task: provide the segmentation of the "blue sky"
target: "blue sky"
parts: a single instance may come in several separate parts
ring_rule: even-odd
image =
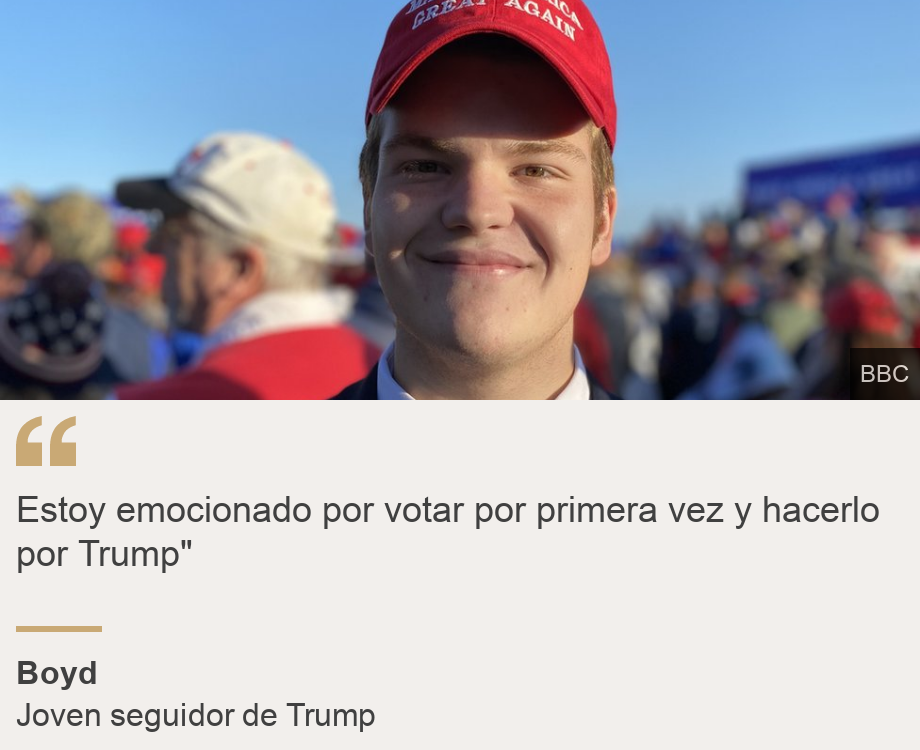
[[[196,140],[215,130],[257,130],[291,140],[321,164],[333,179],[342,218],[359,223],[362,202],[355,167],[363,136],[363,112],[371,73],[388,23],[402,3],[391,0],[222,0],[87,0],[83,2],[32,0],[5,4],[0,12],[4,65],[4,110],[0,116],[0,191],[22,185],[42,194],[70,186],[108,193],[118,177],[166,173]],[[611,50],[620,121],[615,159],[620,200],[619,234],[638,232],[653,215],[669,215],[695,221],[702,212],[735,205],[745,164],[920,138],[920,41],[920,4],[915,0],[828,0],[662,1],[589,0]]]

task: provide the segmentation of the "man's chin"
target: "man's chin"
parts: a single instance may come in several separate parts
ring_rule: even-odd
[[[521,336],[517,335],[515,331],[516,327],[506,321],[483,319],[475,320],[452,320],[447,324],[438,328],[421,331],[418,337],[432,349],[443,354],[449,353],[468,364],[487,366],[506,361],[522,348]]]

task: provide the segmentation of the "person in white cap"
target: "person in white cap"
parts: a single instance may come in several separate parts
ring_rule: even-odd
[[[369,375],[336,396],[343,400],[502,399],[610,399],[609,395],[591,378],[574,343],[574,314],[591,268],[609,257],[616,204],[612,159],[617,117],[609,57],[599,28],[582,0],[527,2],[472,1],[441,3],[416,0],[400,8],[388,31],[373,77],[366,112],[367,138],[359,166],[364,191],[367,248],[396,319],[396,339]]]
[[[168,262],[163,291],[174,326],[204,335],[203,357],[192,368],[162,380],[118,389],[115,394],[122,399],[325,399],[366,370],[380,352],[343,323],[350,311],[351,299],[347,291],[328,288],[325,275],[332,254],[336,215],[330,183],[317,166],[285,142],[250,133],[220,133],[208,137],[192,149],[170,177],[118,182],[116,200],[130,208],[159,210],[164,218],[156,239]]]

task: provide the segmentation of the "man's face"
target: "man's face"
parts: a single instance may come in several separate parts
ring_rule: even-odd
[[[172,327],[204,334],[212,332],[224,318],[223,302],[224,292],[232,280],[232,264],[226,256],[209,250],[200,233],[196,230],[187,217],[167,219],[159,228],[151,239],[151,249],[163,253],[166,259],[166,270],[163,283],[163,299],[169,311]]]
[[[52,256],[50,246],[47,241],[36,238],[34,228],[27,222],[20,227],[15,236],[11,247],[12,253],[12,273],[26,279],[36,278],[50,261]]]
[[[504,62],[447,47],[420,66],[383,113],[379,174],[368,209],[369,245],[384,290],[401,329],[433,352],[458,353],[482,363],[509,362],[532,355],[556,341],[570,341],[572,313],[584,289],[589,268],[608,258],[615,201],[611,197],[598,235],[592,176],[590,119],[569,88],[550,66],[535,56]]]

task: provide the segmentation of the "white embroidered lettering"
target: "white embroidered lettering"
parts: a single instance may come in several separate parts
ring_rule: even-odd
[[[539,2],[535,0],[528,0],[522,4],[517,0],[507,0],[504,7],[510,7],[538,18],[547,23],[572,41],[576,41],[575,28],[565,20],[548,9],[542,10]],[[559,0],[545,0],[547,4],[559,10],[561,14],[572,19],[575,24],[582,28],[574,14],[566,3]]]
[[[409,15],[414,12],[433,1],[431,0],[412,0],[406,12],[406,15]]]
[[[560,13],[575,24],[579,29],[584,30],[584,29],[576,14],[564,0],[545,0],[548,4],[560,11]],[[557,26],[557,28],[568,36],[570,36],[569,32],[563,31],[563,27]]]
[[[412,28],[417,29],[426,23],[444,14],[451,13],[463,8],[467,8],[483,6],[487,5],[488,0],[445,0],[440,0],[426,10],[420,10],[415,17]],[[418,9],[433,2],[433,0],[415,0],[409,10]]]

